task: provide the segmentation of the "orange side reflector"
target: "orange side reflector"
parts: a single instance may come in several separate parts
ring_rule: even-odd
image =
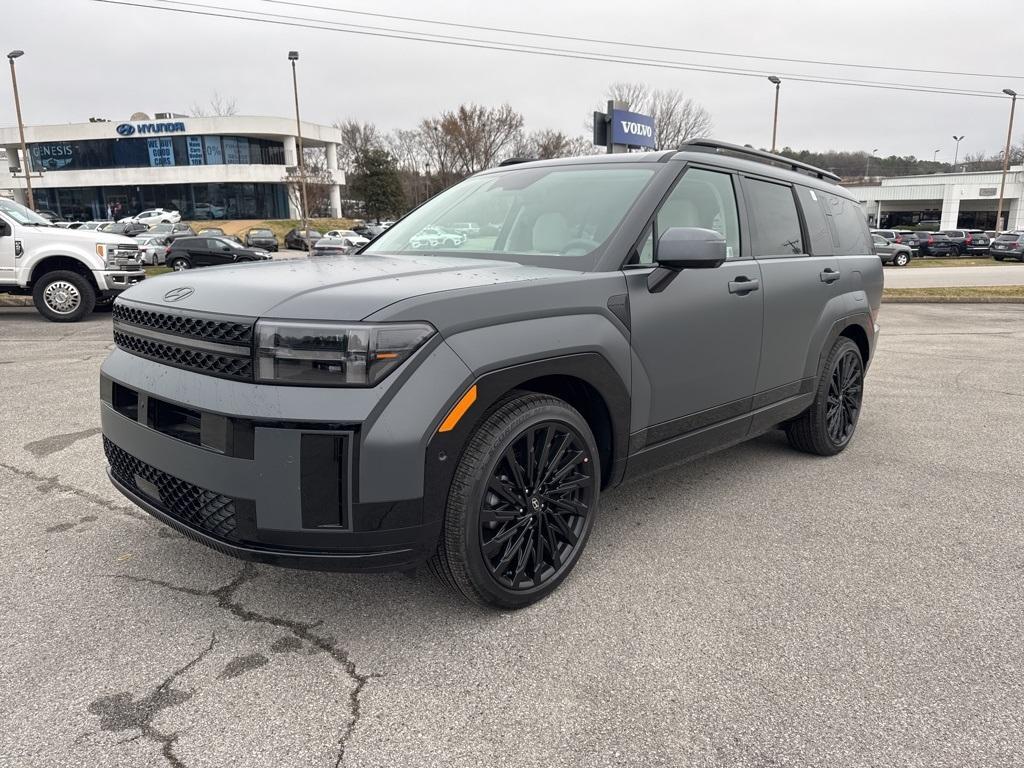
[[[437,431],[443,433],[453,430],[467,410],[471,407],[476,400],[477,396],[477,388],[474,384],[465,393],[453,407]]]

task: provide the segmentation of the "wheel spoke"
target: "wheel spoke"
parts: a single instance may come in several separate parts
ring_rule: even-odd
[[[512,472],[516,485],[518,489],[525,489],[526,486],[524,481],[523,470],[515,454],[514,448],[514,444],[508,447],[505,451],[504,456]]]
[[[502,499],[507,503],[517,508],[522,507],[523,503],[522,499],[518,494],[517,489],[512,487],[498,477],[493,477],[488,485],[487,490],[493,493]]]
[[[549,520],[554,523],[554,525],[561,537],[571,546],[575,546],[578,540],[578,537],[572,527],[558,514],[554,513],[549,516]]]

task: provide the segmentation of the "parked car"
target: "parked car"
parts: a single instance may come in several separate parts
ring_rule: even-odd
[[[247,247],[259,248],[274,252],[278,251],[278,241],[272,230],[265,228],[253,228],[246,233],[243,244]]]
[[[956,253],[956,248],[947,235],[938,232],[932,233],[921,232],[919,235],[919,251],[922,256],[944,256],[951,255]]]
[[[874,235],[878,235],[884,238],[887,242],[891,243],[902,244],[903,240],[908,233],[907,231],[890,229],[873,229],[869,231]]]
[[[173,224],[181,221],[181,215],[179,211],[160,208],[154,208],[145,210],[136,215],[119,219],[121,223],[137,222],[149,226],[157,224]]]
[[[414,249],[435,248],[453,248],[461,246],[467,239],[465,234],[438,226],[432,226],[424,228],[409,239],[409,246]]]
[[[221,219],[225,218],[226,212],[226,207],[221,205],[217,205],[209,203],[197,203],[194,207],[194,218],[199,219]]]
[[[989,237],[981,230],[958,230],[944,230],[940,232],[949,238],[953,248],[951,255],[960,256],[967,254],[987,254],[990,243]]]
[[[148,225],[137,222],[112,222],[101,225],[97,230],[115,234],[120,234],[129,237],[134,237],[134,236],[148,231]]]
[[[324,237],[342,238],[349,238],[354,244],[363,245],[369,242],[369,238],[367,238],[350,229],[344,230],[331,230],[325,233],[324,232]]]
[[[384,232],[387,229],[379,225],[371,224],[365,224],[361,225],[353,226],[353,231],[360,236],[364,237],[368,240],[372,240]]]
[[[49,223],[54,224],[62,221],[62,218],[56,213],[50,210],[44,209],[37,209],[35,212]]]
[[[218,227],[206,227],[204,228],[200,228],[197,233],[198,236],[221,237],[225,236],[225,233],[223,229]]]
[[[121,493],[160,521],[223,554],[291,567],[406,570],[425,564],[458,594],[500,610],[525,607],[556,590],[577,564],[598,519],[599,496],[622,481],[783,427],[795,450],[832,457],[851,444],[864,404],[864,375],[874,355],[884,274],[859,204],[832,173],[755,150],[700,139],[677,150],[524,163],[485,171],[425,203],[364,248],[365,257],[338,264],[310,259],[164,276],[136,287],[115,303],[115,350],[102,367],[100,387],[103,440],[111,480]],[[469,254],[411,252],[410,240],[423,231],[500,205],[509,211],[500,236]],[[717,476],[718,492],[758,495],[751,483],[768,465],[753,453]],[[836,459],[817,475],[826,484],[857,469]],[[659,564],[631,562],[636,581]],[[191,544],[174,541],[175,559],[189,558]]]
[[[906,245],[889,242],[883,236],[873,233],[872,238],[875,253],[880,257],[882,263],[891,263],[895,266],[903,267],[909,263],[913,254],[911,248]]]
[[[106,225],[116,223],[111,220],[90,220],[82,223],[79,229],[87,231],[97,230]]]
[[[1024,263],[1024,232],[1010,232],[999,235],[992,243],[989,251],[993,259],[997,261],[1002,261],[1007,258],[1016,258]]]
[[[353,237],[333,237],[326,235],[315,242],[311,252],[312,255],[344,255],[354,253],[366,243],[365,238]]]
[[[472,238],[480,236],[481,233],[480,226],[474,223],[468,222],[464,222],[460,223],[455,223],[450,226],[451,230],[462,233],[468,238]]]
[[[179,237],[190,236],[194,236],[197,234],[190,225],[184,223],[164,224],[160,223],[152,226],[146,234],[151,234],[164,236],[169,244]]]
[[[57,322],[76,322],[87,316],[97,307],[110,306],[115,296],[130,286],[144,280],[146,276],[137,258],[137,244],[128,238],[97,231],[74,231],[51,226],[48,220],[12,200],[0,198],[0,294],[31,295],[36,308],[46,319]],[[13,334],[15,330],[9,326],[5,333]]]
[[[286,248],[302,250],[309,250],[323,236],[320,232],[312,229],[302,230],[293,228],[287,232],[284,239],[284,243]]]
[[[919,256],[920,243],[921,237],[919,233],[911,231],[901,231],[901,239],[900,244],[906,245],[910,247],[914,256]]]
[[[164,263],[169,246],[166,235],[145,233],[136,237],[135,240],[138,245],[140,258],[143,264],[147,265],[156,266]]]
[[[246,248],[231,240],[221,237],[209,237],[198,236],[177,238],[170,246],[166,255],[166,264],[177,272],[194,268],[227,264],[267,260],[272,258],[268,252],[261,249]]]

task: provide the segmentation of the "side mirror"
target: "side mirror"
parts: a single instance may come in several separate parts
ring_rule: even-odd
[[[664,232],[658,241],[657,262],[659,266],[672,270],[711,268],[716,268],[725,262],[727,253],[726,241],[721,234],[714,230],[691,227],[673,227]]]

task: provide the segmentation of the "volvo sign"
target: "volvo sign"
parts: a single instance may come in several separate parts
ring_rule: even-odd
[[[610,120],[611,138],[611,144],[624,145],[634,147],[655,148],[654,121],[652,117],[633,112],[617,109],[612,111]]]
[[[153,122],[131,123],[122,123],[116,126],[116,130],[117,134],[123,137],[128,137],[136,134],[145,135],[162,134],[184,132],[186,129],[184,121],[172,121],[170,122]]]

